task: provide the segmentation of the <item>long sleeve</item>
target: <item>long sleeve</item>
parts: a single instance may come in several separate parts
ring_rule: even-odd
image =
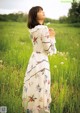
[[[55,45],[56,41],[55,38],[50,38],[49,33],[49,31],[46,25],[42,30],[42,31],[41,35],[42,34],[41,38],[44,51],[49,55],[56,54],[57,50]]]

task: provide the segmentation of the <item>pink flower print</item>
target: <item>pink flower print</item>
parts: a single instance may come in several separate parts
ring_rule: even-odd
[[[29,102],[32,102],[36,100],[38,98],[34,97],[34,95],[31,96],[29,96]]]
[[[35,36],[33,39],[34,44],[37,43],[37,38]]]
[[[48,84],[50,84],[50,80],[48,80]]]

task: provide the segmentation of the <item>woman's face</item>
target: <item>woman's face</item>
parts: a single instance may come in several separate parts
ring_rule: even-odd
[[[43,10],[39,10],[39,12],[37,14],[37,20],[44,20],[45,18],[45,14]]]

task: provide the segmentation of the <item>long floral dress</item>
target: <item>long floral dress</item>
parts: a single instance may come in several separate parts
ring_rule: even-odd
[[[56,51],[55,41],[56,43],[55,38],[53,39],[52,40],[49,36],[49,31],[47,26],[43,25],[37,25],[37,26],[31,29],[30,30],[31,38],[33,45],[33,51],[30,58],[27,69],[25,74],[24,81],[22,96],[22,106],[23,106],[26,113],[50,113],[50,106],[51,100],[50,87],[51,81],[50,72],[50,68],[48,59],[48,55],[56,54],[57,49]]]

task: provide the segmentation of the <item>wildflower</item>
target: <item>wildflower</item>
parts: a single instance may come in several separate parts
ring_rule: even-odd
[[[67,60],[66,56],[65,59],[66,60]]]
[[[77,42],[77,47],[79,47],[79,44]]]
[[[66,52],[66,55],[70,54],[68,53],[70,52]]]
[[[63,52],[59,52],[59,53],[62,57],[64,54]]]
[[[72,58],[74,62],[76,59],[75,57]]]
[[[54,68],[57,68],[57,65],[54,65]]]
[[[63,62],[59,63],[62,65],[65,63]]]
[[[24,45],[24,42],[21,42],[21,45]]]
[[[3,62],[3,60],[0,60],[1,65]]]

